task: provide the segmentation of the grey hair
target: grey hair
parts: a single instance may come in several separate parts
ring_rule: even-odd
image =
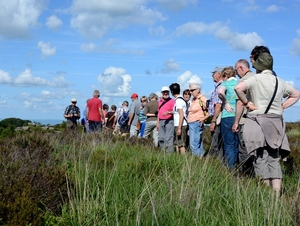
[[[250,66],[249,62],[245,59],[241,59],[237,61],[237,64],[241,64],[245,66],[245,67],[249,69],[250,67]]]
[[[198,87],[201,91],[201,85],[199,83],[193,82],[189,84],[189,87],[194,86],[194,88],[198,89]]]
[[[156,98],[154,99],[158,100],[158,98],[157,94],[153,93],[150,94],[148,99],[149,99],[150,102],[152,100],[150,99]]]

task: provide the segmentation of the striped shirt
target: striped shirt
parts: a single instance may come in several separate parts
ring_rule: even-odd
[[[215,88],[211,95],[209,106],[209,113],[212,117],[214,114],[214,110],[215,104],[219,104],[218,103],[222,104],[222,102],[220,98],[218,96],[218,89],[220,85],[223,81],[222,79],[220,82],[219,80],[219,82],[215,84]]]

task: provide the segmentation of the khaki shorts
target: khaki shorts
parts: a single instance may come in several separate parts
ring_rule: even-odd
[[[281,167],[279,162],[280,158],[279,150],[275,150],[268,147],[269,148],[259,148],[256,152],[256,156],[254,164],[255,174],[263,179],[281,179],[282,177],[282,172]]]
[[[178,126],[175,126],[174,129],[174,134],[175,132],[174,136],[175,138],[174,145],[176,145],[180,148],[181,147],[185,147],[186,145],[187,136],[187,132],[188,126],[183,126],[181,131],[181,135],[179,136],[176,135],[177,130]]]

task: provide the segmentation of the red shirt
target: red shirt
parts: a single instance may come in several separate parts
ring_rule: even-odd
[[[99,109],[102,109],[102,101],[98,98],[94,97],[90,99],[89,98],[87,105],[88,111],[88,115],[87,119],[93,121],[99,122],[101,121],[101,117],[99,111]]]

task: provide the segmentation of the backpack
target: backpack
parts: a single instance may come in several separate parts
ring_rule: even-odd
[[[118,119],[118,124],[121,126],[119,127],[123,127],[127,126],[129,119],[129,110],[123,110],[123,112]]]
[[[188,102],[182,97],[180,96],[175,99],[181,98],[180,99],[184,100],[184,101],[186,105],[186,110],[184,118],[184,121],[185,119],[187,123],[187,121],[186,117],[187,117],[189,112],[188,111],[189,106]],[[175,110],[176,112],[176,108],[175,106]],[[176,103],[175,104],[176,106]]]

